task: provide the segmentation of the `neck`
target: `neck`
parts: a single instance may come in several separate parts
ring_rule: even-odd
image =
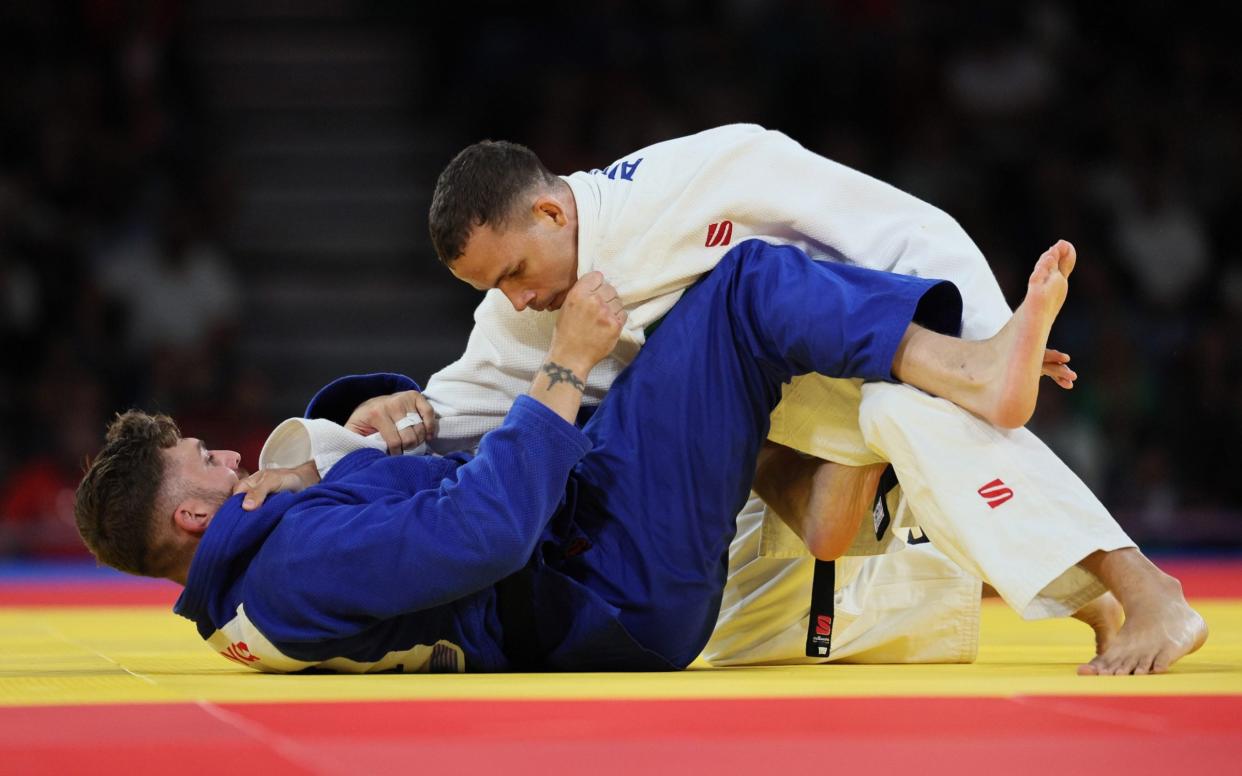
[[[576,200],[571,186],[564,180],[558,178],[558,192],[564,199],[565,216],[569,227],[568,239],[571,241],[574,260],[574,275],[577,276],[578,254],[578,243],[579,225]]]
[[[188,574],[188,566],[185,566],[167,575],[166,578],[184,587],[186,585]]]
[[[190,567],[199,542],[195,539],[192,543],[188,541],[174,548],[167,551],[170,556],[170,564],[159,576],[177,583],[184,587],[187,582]]]

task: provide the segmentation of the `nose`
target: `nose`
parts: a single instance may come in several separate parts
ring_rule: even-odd
[[[241,456],[237,451],[217,450],[212,452],[213,456],[220,461],[228,468],[235,471],[239,468]]]
[[[512,289],[508,289],[503,291],[516,311],[524,311],[536,297],[535,292],[530,290]]]

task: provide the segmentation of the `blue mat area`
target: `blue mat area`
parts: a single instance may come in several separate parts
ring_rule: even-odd
[[[131,582],[137,584],[150,584],[151,581],[125,574],[110,568],[97,565],[93,559],[52,561],[2,560],[0,564],[0,582],[10,581],[31,582],[78,581],[96,581],[112,583],[121,582]]]

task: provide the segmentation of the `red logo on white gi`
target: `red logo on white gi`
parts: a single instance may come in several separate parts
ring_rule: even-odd
[[[1009,500],[1014,496],[1013,490],[1006,486],[1001,479],[995,479],[978,489],[978,494],[983,497],[990,507],[994,509]]]
[[[220,652],[225,657],[243,665],[248,665],[261,659],[261,658],[250,653],[248,646],[245,642],[236,642]]]
[[[718,223],[709,224],[705,247],[726,246],[730,244],[733,229],[733,225],[731,221],[725,220]]]

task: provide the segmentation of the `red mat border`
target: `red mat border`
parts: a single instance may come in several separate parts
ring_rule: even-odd
[[[0,752],[7,767],[18,773],[73,773],[110,774],[258,772],[264,773],[375,774],[420,772],[530,774],[577,773],[606,774],[768,773],[807,769],[828,773],[846,768],[874,773],[997,774],[1100,773],[1101,768],[1124,774],[1181,773],[1192,766],[1199,773],[1238,772],[1237,742],[1242,739],[1242,696],[1025,696],[1012,698],[897,698],[614,701],[463,701],[246,704],[171,704],[0,708]]]

